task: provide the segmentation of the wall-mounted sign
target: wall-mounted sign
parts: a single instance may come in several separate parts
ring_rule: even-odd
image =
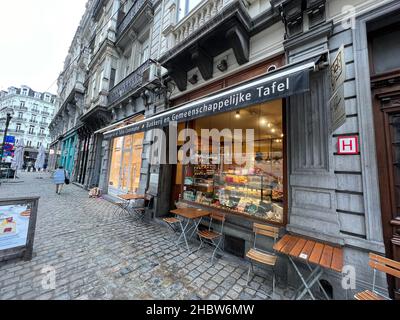
[[[332,95],[329,101],[329,106],[331,114],[331,127],[332,133],[339,128],[345,123],[346,119],[345,103],[344,92],[344,84],[346,77],[345,57],[344,52],[344,46],[342,45],[339,50],[331,65],[330,70],[330,75]]]
[[[151,173],[150,176],[149,183],[149,187],[147,191],[147,193],[151,194],[152,195],[157,196],[158,194],[159,175],[158,173]]]
[[[11,144],[15,144],[15,136],[6,136],[5,141],[7,143]]]
[[[345,99],[344,98],[344,85],[341,85],[339,88],[333,95],[329,101],[329,105],[331,116],[331,128],[332,132],[333,132],[342,126],[346,121]]]
[[[332,92],[334,92],[344,83],[346,76],[345,62],[344,45],[341,45],[341,46],[330,67],[330,74],[331,86]]]
[[[359,154],[359,143],[358,136],[341,136],[343,137],[338,137],[338,152],[336,152],[340,155],[352,155]]]
[[[39,197],[35,197],[33,198],[0,199],[0,261],[11,259],[19,257],[23,257],[27,260],[31,259],[32,255],[33,245]]]
[[[147,119],[139,121],[133,124],[104,133],[104,137],[107,139],[150,130],[157,128],[167,127],[170,122],[184,122],[199,118],[240,109],[252,105],[290,96],[296,94],[304,93],[310,90],[309,81],[309,70],[312,65],[306,65],[292,68],[288,70],[280,71],[275,71],[266,75],[238,86],[204,98],[194,101],[182,106],[171,109]]]

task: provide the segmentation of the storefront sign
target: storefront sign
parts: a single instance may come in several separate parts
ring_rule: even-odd
[[[330,74],[332,95],[329,101],[329,105],[331,113],[331,127],[332,133],[339,128],[345,123],[346,119],[345,103],[344,92],[344,84],[346,77],[346,71],[344,50],[344,46],[342,45],[339,50],[330,68]]]
[[[345,60],[344,49],[344,45],[342,45],[339,50],[335,58],[332,63],[330,68],[330,72],[331,86],[332,92],[335,92],[344,82],[346,77]]]
[[[331,116],[331,126],[332,132],[333,132],[342,126],[346,121],[345,99],[344,98],[344,85],[341,85],[338,90],[334,93],[332,97],[329,101],[329,104]]]
[[[336,152],[340,155],[354,155],[359,154],[359,149],[358,136],[341,136],[343,137],[338,137],[338,152]]]
[[[20,257],[24,257],[27,261],[32,257],[33,243],[37,212],[39,198],[20,198],[16,199],[0,199],[0,261]]]
[[[119,129],[115,129],[105,133],[105,138],[112,138],[163,127],[168,126],[170,122],[183,122],[211,115],[240,109],[248,106],[297,94],[309,91],[309,70],[314,64],[308,64],[285,71],[277,72],[242,85],[209,97],[204,98],[174,109]]]

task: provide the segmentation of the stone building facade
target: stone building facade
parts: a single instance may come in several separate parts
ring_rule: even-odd
[[[344,263],[356,269],[356,291],[368,288],[371,281],[371,270],[368,266],[368,252],[375,252],[399,260],[398,149],[398,126],[397,71],[395,38],[398,33],[399,9],[396,1],[290,0],[258,0],[160,1],[138,0],[134,1],[90,1],[85,16],[93,36],[88,49],[89,57],[82,95],[80,113],[76,118],[84,133],[78,140],[86,139],[87,162],[83,166],[79,153],[75,157],[75,171],[84,168],[85,179],[78,182],[87,187],[97,185],[111,199],[121,193],[133,192],[153,194],[155,200],[147,218],[156,219],[165,216],[176,203],[211,209],[226,215],[225,250],[243,257],[252,244],[252,226],[255,221],[278,226],[283,234],[289,232],[344,247]],[[178,128],[207,129],[224,125],[244,129],[255,128],[258,144],[253,167],[191,166],[150,162],[154,144],[169,145],[159,132],[173,130],[168,125],[171,119],[178,119]],[[326,272],[323,277],[324,285],[334,298],[344,298],[352,295],[341,287],[342,273]],[[280,278],[293,285],[299,281],[286,259],[281,258],[277,270]],[[339,153],[338,139],[350,138],[359,143],[359,149],[350,156]],[[246,188],[246,196],[236,196],[236,205],[223,205],[222,191],[216,191],[216,187],[240,193]],[[380,275],[377,283],[381,290],[395,296],[400,285]],[[256,182],[261,180],[261,198],[257,200],[258,209],[254,211],[244,202],[246,215],[239,209],[241,201],[259,196]],[[233,95],[239,97],[243,90],[252,90],[260,97],[241,101],[231,104]],[[336,88],[333,82],[333,64],[342,68],[346,76]],[[332,85],[343,102],[334,110]],[[64,123],[64,110],[61,106],[58,123]],[[395,149],[380,150],[382,145],[393,145]],[[385,124],[390,135],[380,131]],[[256,87],[269,81],[270,87]],[[391,179],[379,179],[383,174]],[[270,250],[273,243],[265,242]],[[262,181],[269,181],[264,189]],[[297,87],[288,85],[293,80]]]
[[[27,152],[31,152],[32,160],[36,155],[41,144],[48,150],[50,146],[51,139],[48,127],[54,115],[57,102],[57,97],[53,94],[45,92],[37,92],[26,86],[19,87],[11,87],[6,91],[0,92],[0,126],[3,130],[0,133],[0,141],[3,141],[5,121],[7,113],[12,113],[12,118],[8,130],[7,136],[15,136],[15,143],[23,139]]]

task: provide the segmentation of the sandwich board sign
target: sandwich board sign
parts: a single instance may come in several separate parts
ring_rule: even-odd
[[[28,198],[18,198],[0,199],[0,262],[18,258],[23,258],[28,261],[32,258],[34,237],[35,231],[39,197],[32,197]]]

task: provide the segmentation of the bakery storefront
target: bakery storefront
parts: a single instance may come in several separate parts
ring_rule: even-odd
[[[128,134],[113,138],[112,142],[109,172],[108,181],[108,193],[112,195],[117,195],[125,193],[134,193],[138,191],[141,176],[140,174],[141,170],[143,145],[144,132],[139,132],[134,134]],[[143,119],[143,115],[139,115],[123,121],[119,124],[115,125],[116,128],[122,128],[130,123],[134,123]]]
[[[279,99],[271,102],[259,103],[242,109],[200,118],[186,123],[186,127],[196,130],[199,146],[208,150],[197,157],[195,163],[184,164],[178,164],[175,177],[175,192],[173,196],[174,202],[179,201],[185,202],[191,205],[199,205],[235,214],[281,224],[285,222],[284,213],[284,125],[283,121],[284,117],[283,102]],[[226,132],[212,151],[213,144],[200,133],[205,129],[220,133]],[[254,140],[247,146],[245,137],[232,137],[236,129],[243,134],[248,130],[253,130],[252,136]],[[239,144],[224,142],[237,140],[241,140]]]
[[[316,66],[314,62],[284,66],[268,73],[263,73],[246,81],[244,76],[240,83],[177,106],[153,116],[122,127],[110,130],[104,133],[106,139],[114,139],[113,163],[124,156],[115,156],[123,146],[123,141],[117,142],[119,138],[130,134],[137,135],[145,131],[168,128],[173,123],[177,123],[177,132],[179,137],[175,146],[168,146],[177,150],[177,164],[167,164],[171,169],[169,173],[171,184],[167,186],[162,183],[160,177],[158,197],[163,206],[170,200],[170,210],[178,203],[198,207],[204,207],[225,213],[229,220],[250,225],[254,220],[284,226],[287,221],[286,126],[286,113],[285,98],[309,91],[309,76]],[[192,129],[196,134],[198,148],[195,155],[190,155],[191,161],[182,161],[183,146],[187,143],[187,137],[181,137],[182,129]],[[202,130],[216,130],[222,135],[218,145],[203,140]],[[242,136],[242,143],[237,143],[235,135],[239,132],[246,133],[248,129],[252,131],[251,147],[247,143],[246,138]],[[155,216],[159,217],[168,214],[168,210],[156,208]],[[234,141],[233,145],[225,142]],[[238,153],[240,160],[236,161]]]

